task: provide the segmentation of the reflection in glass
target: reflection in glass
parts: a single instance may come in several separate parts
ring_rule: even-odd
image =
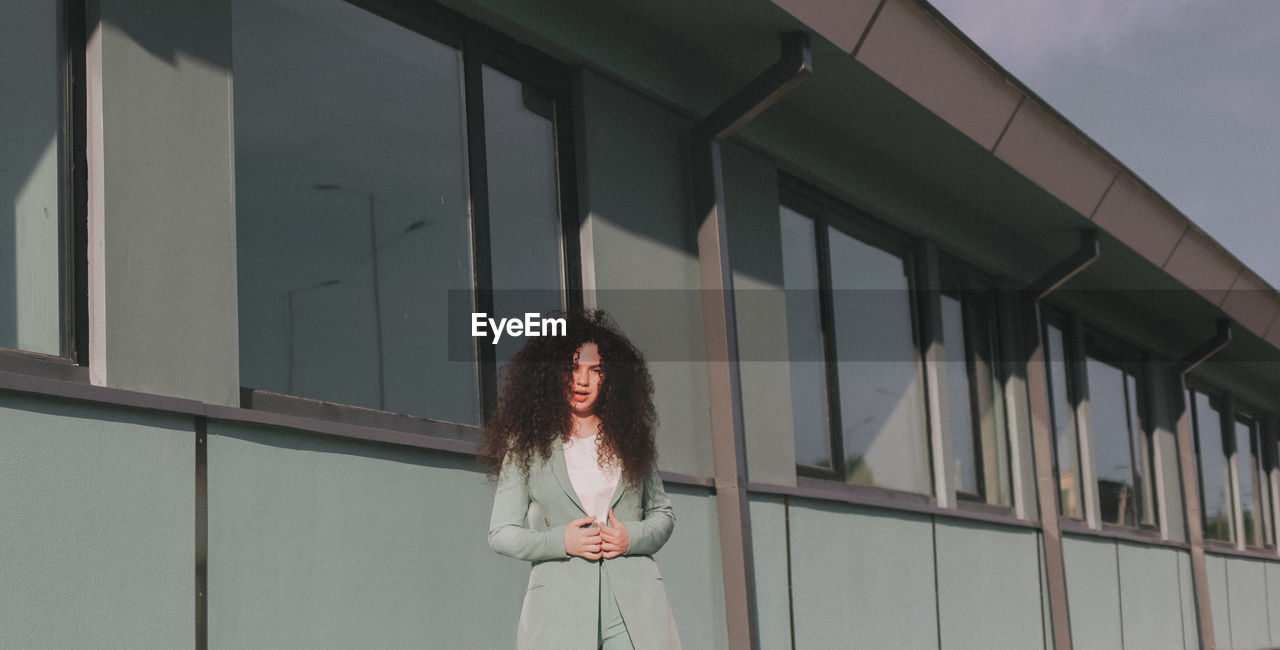
[[[247,387],[476,425],[479,419],[474,362],[448,360],[446,292],[471,287],[472,271],[460,52],[336,0],[234,1],[233,12],[241,380]]]
[[[980,477],[980,442],[975,435],[973,419],[971,413],[971,393],[964,341],[963,305],[959,298],[944,294],[940,297],[945,358],[944,362],[947,412],[955,473],[954,488],[959,492],[981,497],[982,487]]]
[[[954,487],[961,497],[978,498],[995,505],[1008,505],[1011,499],[1009,483],[1007,441],[1002,392],[996,372],[994,299],[990,292],[975,289],[958,292],[944,292],[941,296],[942,324],[943,330],[946,404],[955,469]]]
[[[1135,482],[1135,470],[1132,440],[1139,434],[1130,429],[1136,422],[1136,402],[1130,375],[1110,364],[1090,356],[1085,360],[1090,411],[1090,433],[1095,461],[1101,519],[1104,523],[1137,526],[1140,484]]]
[[[783,271],[787,317],[788,351],[793,420],[795,435],[797,464],[833,469],[827,407],[827,386],[822,346],[819,295],[818,266],[814,224],[813,220],[782,206],[780,212]]]
[[[833,301],[846,475],[848,482],[921,493],[930,493],[922,385],[915,342],[909,276],[903,258],[858,240],[837,229],[828,228]]]
[[[1234,423],[1234,430],[1236,450],[1236,459],[1239,477],[1239,490],[1245,543],[1250,546],[1263,546],[1262,531],[1259,520],[1260,516],[1258,501],[1260,495],[1259,466],[1256,450],[1257,425],[1254,419],[1239,416]]]
[[[1190,391],[1196,435],[1196,443],[1204,524],[1204,537],[1228,541],[1234,541],[1233,516],[1227,471],[1227,458],[1223,447],[1224,441],[1221,415],[1214,400],[1202,392]]]
[[[519,317],[526,313],[547,314],[562,307],[561,240],[556,173],[552,101],[534,89],[485,65],[482,69],[486,163],[488,186],[491,263],[494,293],[494,310],[498,317]],[[496,356],[500,365],[513,357],[526,340],[517,336],[499,340]]]
[[[1068,376],[1069,368],[1066,360],[1064,335],[1061,329],[1049,323],[1045,328],[1045,347],[1046,369],[1050,392],[1050,405],[1052,413],[1055,459],[1057,464],[1061,512],[1065,516],[1083,519],[1083,508],[1074,422],[1074,406],[1068,390]]]
[[[60,295],[63,280],[60,229],[64,215],[60,204],[61,114],[58,2],[51,0],[28,2],[7,2],[0,6],[0,103],[0,189],[0,346],[53,355],[62,354]]]

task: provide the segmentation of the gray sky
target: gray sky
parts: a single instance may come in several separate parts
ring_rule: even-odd
[[[1280,86],[1280,2],[1267,0],[951,0],[929,0],[992,57],[1129,168],[1274,287],[1280,287]]]

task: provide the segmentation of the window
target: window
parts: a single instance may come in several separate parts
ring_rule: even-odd
[[[1262,445],[1260,425],[1257,419],[1242,413],[1236,413],[1233,424],[1234,444],[1239,486],[1239,494],[1243,540],[1247,546],[1260,547],[1271,546],[1273,542],[1270,518],[1270,497],[1261,456]]]
[[[1268,443],[1269,436],[1262,425],[1263,419],[1229,395],[1193,384],[1188,389],[1188,397],[1191,404],[1203,522],[1204,538],[1234,543],[1239,547],[1273,547],[1275,542],[1268,468],[1272,461],[1264,457],[1263,450],[1275,442]]]
[[[75,287],[84,285],[83,213],[77,206],[76,197],[83,197],[83,164],[72,165],[72,158],[83,158],[80,131],[83,127],[83,57],[70,54],[65,48],[80,47],[83,21],[63,1],[45,0],[29,2],[9,2],[0,7],[0,97],[6,98],[0,105],[0,172],[0,261],[0,347],[83,360],[88,332],[75,324],[83,322],[87,304]]]
[[[953,262],[942,265],[943,286],[940,297],[944,371],[940,379],[947,411],[945,421],[950,437],[953,456],[953,487],[960,499],[985,502],[995,505],[1009,505],[1011,501],[1007,434],[1001,378],[998,373],[996,294],[978,275]]]
[[[1145,362],[1143,356],[1117,341],[1055,315],[1046,320],[1043,335],[1045,344],[1061,514],[1073,518],[1087,518],[1084,484],[1087,469],[1081,459],[1091,460],[1092,487],[1097,499],[1097,520],[1100,524],[1152,529],[1158,525],[1154,486],[1154,461],[1147,405]]]
[[[952,467],[946,468],[952,490],[962,499],[1005,506],[1011,502],[1007,436],[1001,380],[998,376],[996,298],[991,284],[956,260],[941,265],[946,280],[941,291],[918,291],[918,259],[937,252],[915,252],[907,239],[833,201],[787,184],[779,214],[792,405],[798,472],[804,475],[921,494],[933,492],[928,446],[930,416],[948,430],[953,449]],[[936,369],[943,413],[929,414],[926,409],[926,367],[921,352],[922,335],[942,344],[943,355]],[[936,333],[919,315],[938,313]]]
[[[1235,516],[1228,472],[1228,454],[1223,426],[1225,413],[1223,399],[1212,398],[1204,392],[1191,388],[1189,392],[1195,438],[1195,442],[1203,523],[1204,538],[1231,542],[1235,540],[1234,523]]]
[[[1047,380],[1050,392],[1050,405],[1054,442],[1054,457],[1056,465],[1061,515],[1079,519],[1084,519],[1084,507],[1082,494],[1080,465],[1076,434],[1074,400],[1069,390],[1070,386],[1069,378],[1070,370],[1066,355],[1066,339],[1062,328],[1046,321],[1042,338],[1045,348]]]
[[[258,390],[477,426],[494,395],[496,366],[516,350],[449,341],[450,318],[465,319],[471,311],[510,315],[564,308],[574,258],[561,222],[565,162],[561,155],[563,88],[559,79],[546,76],[557,67],[434,6],[418,5],[393,22],[341,0],[236,0],[233,5],[238,263],[242,385]]]
[[[927,495],[930,489],[923,387],[914,314],[911,260],[905,242],[871,230],[834,206],[797,194],[780,211],[782,253],[788,315],[788,335],[797,459],[800,473]]]

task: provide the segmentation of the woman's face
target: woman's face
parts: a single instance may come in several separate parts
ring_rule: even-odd
[[[583,417],[593,415],[603,379],[603,370],[597,346],[593,343],[586,343],[579,347],[575,354],[569,395],[570,407],[574,414]]]

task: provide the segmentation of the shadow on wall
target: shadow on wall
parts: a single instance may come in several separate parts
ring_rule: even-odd
[[[208,64],[230,70],[232,65],[231,30],[231,0],[211,0],[199,2],[170,2],[163,0],[98,0],[98,16],[89,15],[87,32],[91,35],[98,20],[124,32],[138,45],[157,58],[176,66],[180,57],[196,58]]]

